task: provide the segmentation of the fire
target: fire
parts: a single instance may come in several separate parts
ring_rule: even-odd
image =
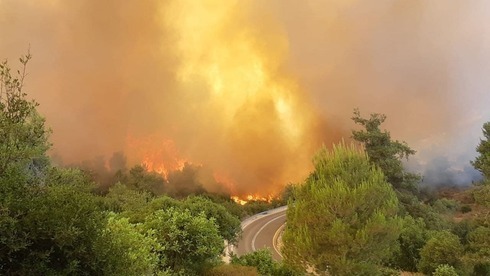
[[[236,196],[231,196],[231,199],[237,203],[241,205],[244,205],[250,202],[251,201],[262,201],[271,202],[274,198],[274,196],[273,195],[269,195],[265,197],[255,194],[254,195],[250,194],[244,197]]]
[[[230,185],[232,193],[241,195],[249,193],[265,195],[278,191],[283,184],[301,180],[310,171],[310,159],[314,150],[314,129],[316,116],[299,84],[285,69],[288,53],[287,35],[274,22],[254,20],[262,16],[250,13],[249,5],[239,1],[207,0],[209,1],[177,0],[167,2],[162,8],[161,25],[176,36],[171,48],[179,58],[175,68],[174,78],[178,84],[179,96],[189,102],[181,116],[188,118],[184,123],[195,140],[183,143],[184,149],[215,171],[224,172],[237,182]],[[192,116],[185,117],[188,109]],[[188,137],[180,137],[184,140],[189,141]]]
[[[246,200],[244,200],[237,196],[231,196],[231,199],[237,203],[241,205],[244,205],[248,203],[248,201]]]
[[[167,139],[153,135],[150,136],[134,138],[136,137],[128,137],[128,143],[130,152],[139,159],[139,163],[146,167],[147,171],[153,171],[163,175],[166,179],[170,171],[178,170],[182,170],[186,163],[192,163],[187,159],[182,157],[180,153],[177,149],[173,140]]]

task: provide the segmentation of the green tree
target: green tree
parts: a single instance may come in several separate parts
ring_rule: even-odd
[[[169,270],[173,273],[187,275],[197,275],[208,267],[216,264],[224,248],[224,241],[220,235],[214,219],[209,219],[202,213],[196,216],[191,214],[189,210],[181,210],[170,208],[166,210],[159,210],[148,216],[144,224],[146,230],[152,232],[152,237],[156,239],[160,248],[157,252],[159,259],[159,268],[163,270]]]
[[[352,146],[339,145],[334,147],[331,152],[324,148],[315,156],[313,163],[315,169],[306,180],[304,184],[294,190],[295,201],[288,204],[287,219],[288,223],[283,238],[284,246],[282,251],[286,261],[292,265],[306,268],[312,266],[318,271],[327,271],[334,275],[375,275],[380,273],[379,266],[390,257],[395,247],[401,226],[401,221],[396,215],[398,208],[398,202],[395,192],[380,169],[372,165],[364,152]]]
[[[208,219],[214,218],[219,230],[220,235],[231,244],[235,244],[241,232],[241,222],[238,218],[234,216],[229,212],[222,206],[213,202],[212,201],[201,196],[193,196],[186,199],[183,203],[183,208],[189,209],[193,215],[198,215],[203,212]]]
[[[113,213],[108,214],[108,220],[106,225],[102,232],[101,238],[95,244],[95,248],[97,261],[104,264],[100,272],[104,275],[153,275],[157,272],[158,256],[155,252],[159,250],[159,244],[150,235],[146,235],[143,230],[141,224],[131,224],[127,218],[119,217]]]
[[[79,171],[58,169],[53,168],[60,171],[50,173],[43,186],[33,186],[25,191],[29,192],[21,198],[17,204],[9,206],[10,218],[16,222],[7,225],[9,229],[0,233],[1,241],[0,259],[2,264],[0,268],[0,274],[31,275],[57,275],[76,274],[80,275],[97,273],[103,264],[98,263],[94,249],[94,245],[99,238],[105,222],[105,218],[100,211],[98,199],[90,192],[93,187],[90,182],[83,177]]]
[[[124,183],[124,184],[132,189],[140,191],[150,192],[154,195],[159,195],[163,194],[165,188],[166,182],[162,175],[155,172],[149,172],[145,167],[140,165],[137,165],[129,170],[129,175],[120,182]]]
[[[420,259],[420,251],[427,241],[429,237],[427,232],[425,223],[421,218],[417,219],[412,218],[410,215],[404,218],[403,228],[398,238],[399,245],[399,249],[395,252],[392,263],[393,266],[402,270],[416,272],[417,270],[417,265]]]
[[[474,266],[474,275],[490,275],[490,228],[483,226],[479,226],[468,234],[468,246],[465,258],[466,262]]]
[[[482,173],[486,181],[490,180],[490,122],[486,122],[483,126],[483,131],[484,139],[480,140],[480,144],[477,146],[476,150],[479,154],[474,161],[471,161],[471,164],[478,170]]]
[[[444,264],[438,266],[433,274],[433,276],[459,276],[455,268],[449,265]]]
[[[417,190],[417,184],[420,180],[420,176],[412,173],[405,172],[402,161],[405,157],[407,160],[409,156],[415,154],[415,151],[408,146],[405,142],[393,141],[389,132],[380,129],[381,124],[386,120],[386,115],[382,114],[371,114],[369,119],[362,118],[359,110],[355,109],[352,119],[355,123],[365,128],[357,131],[352,131],[352,138],[357,141],[363,144],[371,162],[377,165],[382,170],[386,177],[388,182],[392,184],[395,189],[400,190],[407,190],[413,192]]]
[[[433,237],[429,239],[425,246],[420,250],[420,261],[418,265],[418,270],[426,274],[432,274],[438,266],[446,264],[456,268],[461,268],[461,259],[464,249],[457,235],[455,235],[447,231],[440,231],[435,233]]]
[[[50,146],[48,142],[48,137],[50,132],[45,126],[45,120],[38,113],[36,109],[38,105],[35,101],[30,101],[26,98],[27,94],[22,91],[26,74],[26,66],[32,55],[28,54],[20,58],[22,66],[22,70],[17,70],[17,74],[13,76],[7,61],[0,63],[0,177],[5,177],[9,170],[15,168],[32,177],[42,176],[47,166],[48,160],[46,153]]]
[[[129,218],[130,222],[134,223],[137,222],[143,222],[147,215],[149,215],[151,212],[149,205],[152,200],[155,200],[150,193],[146,191],[142,191],[131,189],[124,185],[118,182],[113,186],[109,190],[109,191],[104,198],[105,209],[109,210],[113,212],[119,213],[123,216]]]

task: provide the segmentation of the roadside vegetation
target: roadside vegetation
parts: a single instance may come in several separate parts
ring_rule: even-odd
[[[490,133],[490,122],[483,125],[484,138],[477,148],[478,155],[472,163],[484,176],[484,180],[468,190],[441,189],[437,191],[429,191],[418,188],[421,176],[404,171],[402,160],[415,153],[405,142],[393,141],[389,132],[380,128],[387,117],[381,114],[372,114],[368,119],[362,118],[358,110],[354,110],[353,121],[363,128],[352,132],[352,139],[360,143],[362,147],[342,143],[330,149],[322,148],[313,160],[314,170],[306,180],[292,189],[287,216],[287,224],[283,238],[284,246],[283,251],[286,263],[298,269],[314,271],[320,275],[398,275],[409,272],[427,275],[490,275]]]
[[[194,178],[186,178],[198,169],[189,164],[167,178],[140,165],[102,177],[85,168],[55,166],[48,155],[50,130],[46,127],[44,118],[37,111],[37,102],[29,100],[23,88],[29,54],[20,59],[21,70],[13,72],[5,60],[0,66],[0,275],[300,275],[313,271],[320,275],[398,275],[402,272],[418,272],[430,275],[490,275],[490,122],[483,126],[483,137],[477,149],[478,156],[472,163],[484,176],[484,181],[465,191],[444,190],[428,192],[417,187],[421,176],[405,171],[402,160],[416,153],[406,143],[392,140],[389,132],[380,129],[386,117],[380,114],[372,114],[367,120],[355,109],[353,120],[362,129],[353,131],[352,136],[362,147],[344,142],[329,148],[321,148],[313,160],[314,170],[302,184],[286,186],[281,198],[271,201],[252,201],[242,206],[225,194],[210,193]],[[235,245],[241,233],[240,222],[245,217],[288,203],[288,225],[283,236],[285,262],[275,262],[268,251],[261,250],[244,256],[231,256],[231,265],[222,262],[225,241]]]

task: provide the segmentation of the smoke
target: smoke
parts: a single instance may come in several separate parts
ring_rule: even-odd
[[[386,127],[396,139],[405,140],[420,153],[414,161],[420,171],[442,171],[433,160],[438,156],[451,160],[448,166],[453,169],[463,168],[473,156],[483,122],[489,121],[490,81],[485,74],[490,68],[490,26],[486,24],[490,4],[485,1],[458,2],[436,1],[333,1],[230,1],[226,0],[182,1],[68,1],[0,0],[0,56],[9,58],[12,64],[29,46],[34,57],[30,65],[26,91],[41,104],[40,108],[52,129],[53,153],[67,164],[90,160],[111,170],[140,163],[168,175],[170,170],[183,169],[187,161],[213,170],[215,180],[204,181],[215,187],[217,182],[225,183],[230,192],[241,194],[270,194],[288,182],[299,181],[309,172],[311,155],[323,143],[328,145],[350,135],[352,109],[358,106],[365,115],[371,112],[385,113],[388,117]]]

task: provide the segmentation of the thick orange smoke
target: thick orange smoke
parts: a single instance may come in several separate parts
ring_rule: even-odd
[[[240,1],[235,0],[105,1],[86,0],[78,1],[22,1],[0,0],[0,56],[14,61],[30,47],[34,57],[30,65],[26,91],[41,103],[40,108],[53,130],[54,155],[61,157],[64,163],[76,163],[102,155],[107,161],[114,152],[124,152],[129,165],[142,164],[167,176],[169,171],[183,168],[186,162],[203,165],[211,170],[214,178],[234,194],[270,195],[285,184],[302,179],[310,169],[310,158],[317,147],[348,136],[353,125],[350,119],[353,108],[359,107],[363,113],[379,112],[388,114],[387,126],[395,138],[403,139],[420,151],[435,149],[437,154],[457,149],[452,158],[457,159],[473,150],[481,124],[490,117],[488,110],[482,103],[489,100],[487,72],[490,68],[490,28],[486,25],[488,5],[483,2],[409,1],[380,0],[375,3],[356,0],[302,1],[262,0]],[[468,136],[458,135],[462,128]],[[109,161],[109,165],[126,163]]]

